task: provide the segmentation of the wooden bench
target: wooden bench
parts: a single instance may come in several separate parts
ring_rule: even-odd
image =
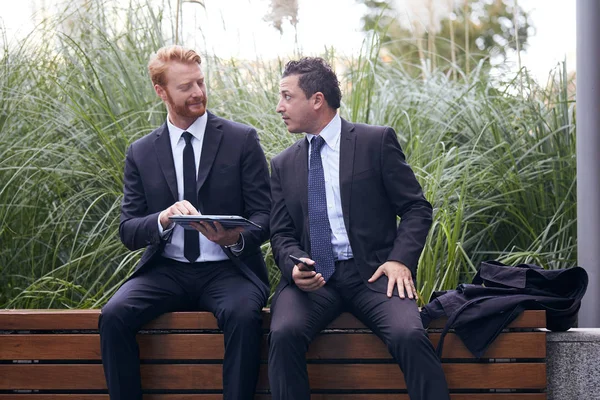
[[[99,310],[0,310],[0,400],[108,400],[102,367],[97,328]],[[222,376],[223,339],[212,314],[204,312],[182,312],[164,315],[145,327],[138,337],[142,362],[141,368],[145,400],[222,400]],[[527,311],[511,324],[508,330],[501,334],[482,359],[474,359],[458,338],[451,332],[446,338],[443,355],[443,366],[454,400],[546,400],[546,333],[537,329],[545,327],[544,311]],[[350,314],[342,314],[312,344],[307,355],[313,400],[409,400],[402,374],[391,358],[382,342]],[[256,398],[259,400],[269,399],[266,362],[262,362]],[[433,343],[437,344],[443,320],[433,322],[429,335]],[[266,333],[269,327],[269,312],[264,310],[264,328]],[[266,360],[266,334],[262,360]]]

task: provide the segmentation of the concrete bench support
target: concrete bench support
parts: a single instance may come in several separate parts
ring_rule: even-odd
[[[566,332],[547,332],[547,358],[548,400],[575,400],[600,399],[600,328],[581,328],[570,330]]]

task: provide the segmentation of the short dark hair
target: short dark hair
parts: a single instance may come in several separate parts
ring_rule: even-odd
[[[299,75],[298,85],[308,99],[315,93],[322,92],[329,106],[337,110],[340,106],[341,97],[341,92],[336,74],[325,60],[319,57],[304,57],[296,61],[290,61],[286,64],[282,78],[292,75]]]

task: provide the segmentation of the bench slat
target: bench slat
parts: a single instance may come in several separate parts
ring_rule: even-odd
[[[0,310],[0,330],[97,330],[99,310]],[[216,320],[212,314],[207,312],[177,312],[163,315],[147,325],[144,329],[176,329],[189,330],[218,329]],[[511,328],[542,328],[546,327],[545,311],[527,310],[508,326]],[[328,329],[363,329],[366,327],[349,313],[344,313],[329,325]],[[263,310],[263,328],[268,330],[270,319],[269,311]],[[446,319],[440,319],[432,322],[431,328],[442,328]]]
[[[388,349],[378,337],[372,334],[322,334],[312,343],[307,354],[308,359],[391,359]],[[500,334],[482,358],[539,359],[546,357],[546,338],[544,332],[512,332]],[[475,358],[457,335],[450,333],[445,337],[442,359],[471,359]],[[430,333],[429,337],[435,348],[439,344],[440,333]]]
[[[102,368],[100,364],[16,365],[2,364],[0,368],[0,390],[25,389],[56,390],[67,390],[71,389],[84,390],[89,389],[100,390],[106,388]],[[443,364],[450,389],[544,389],[546,385],[546,365],[540,363]],[[398,366],[390,364],[310,364],[308,370],[312,390],[327,389],[350,390],[405,389],[405,384]],[[141,365],[143,386],[147,389],[218,390],[222,389],[221,364],[171,364],[169,365]],[[258,388],[263,390],[268,388],[266,373],[266,366],[262,365]]]
[[[0,394],[0,400],[109,400],[109,396],[100,394],[14,394]],[[522,394],[514,393],[472,393],[470,394],[451,394],[451,400],[547,400],[546,394],[542,393],[526,393]],[[408,394],[311,394],[311,400],[409,400]],[[219,394],[158,394],[148,395],[144,395],[144,400],[223,400],[223,396]],[[255,400],[271,400],[271,395],[255,395]]]
[[[0,360],[101,360],[99,334],[21,334],[19,335],[0,335]],[[224,348],[222,334],[155,334],[151,335],[138,335],[141,359],[154,360],[214,360],[223,358]],[[357,334],[332,333],[318,336],[309,349],[307,359],[392,359],[385,345],[375,335],[363,333]],[[484,358],[514,358],[528,359],[545,358],[546,354],[545,332],[513,332],[501,334],[485,353]],[[456,334],[448,334],[445,340],[443,358],[474,358]],[[439,341],[440,333],[433,333],[429,335],[435,347]],[[266,334],[263,340],[263,360],[267,357]]]

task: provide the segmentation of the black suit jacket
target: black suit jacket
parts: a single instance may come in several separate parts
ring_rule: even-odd
[[[478,271],[471,284],[459,284],[456,290],[434,292],[431,302],[424,306],[421,312],[422,322],[425,328],[432,320],[445,316],[449,317],[441,334],[437,349],[441,356],[445,334],[452,328],[468,348],[476,357],[481,357],[495,339],[523,310],[530,309],[546,310],[546,327],[553,331],[566,331],[576,324],[578,312],[588,284],[588,277],[585,269],[578,267],[554,270],[545,270],[539,266],[531,264],[521,264],[514,266],[505,265],[497,261],[486,261],[481,263]]]
[[[224,249],[229,258],[257,285],[268,295],[268,276],[265,263],[260,250],[260,245],[269,238],[270,187],[267,163],[256,132],[253,128],[217,117],[209,112],[203,143],[199,168],[197,173],[198,207],[203,214],[240,215],[260,225],[262,229],[243,232],[245,245],[242,253],[236,257],[229,250]],[[161,253],[169,237],[161,238],[158,229],[158,214],[178,200],[176,176],[168,129],[166,123],[156,130],[134,142],[127,151],[124,175],[124,195],[122,203],[119,233],[122,241],[131,251],[146,247],[134,274],[143,269]]]
[[[405,263],[415,278],[417,266],[432,220],[432,207],[423,195],[421,187],[407,163],[393,128],[350,123],[342,119],[340,145],[340,188],[344,222],[356,263],[364,281],[373,290],[385,293],[387,289],[387,277],[382,277],[372,285],[366,282],[381,264],[389,260]],[[271,212],[271,243],[274,255],[283,277],[280,288],[292,282],[291,276],[294,263],[289,259],[289,255],[310,257],[307,180],[308,170],[308,141],[304,137],[273,159],[271,165],[271,186],[273,206]],[[397,224],[397,216],[401,217],[401,224]]]

